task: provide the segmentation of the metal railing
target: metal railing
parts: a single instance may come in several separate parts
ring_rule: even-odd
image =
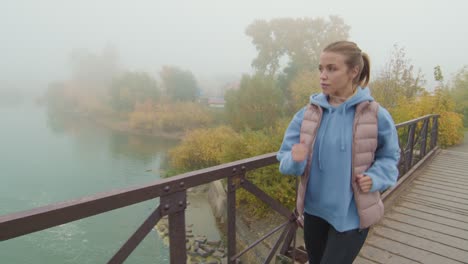
[[[437,144],[438,128],[438,121],[439,115],[428,115],[395,125],[399,134],[401,154],[399,166],[400,177],[406,174],[416,163],[424,158],[426,154],[435,148]]]
[[[0,217],[0,241],[3,241],[99,214],[159,197],[160,201],[159,205],[107,263],[122,263],[133,251],[153,228],[163,216],[168,216],[169,226],[169,239],[170,263],[177,264],[186,263],[187,257],[185,223],[185,211],[187,204],[187,189],[221,179],[227,179],[227,253],[228,263],[237,263],[240,257],[255,246],[281,229],[281,233],[263,263],[270,263],[279,249],[280,254],[287,255],[295,259],[295,241],[296,231],[298,227],[295,216],[290,210],[263,191],[246,178],[246,172],[278,163],[275,152],[267,154],[199,170],[156,181],[146,185],[97,194],[73,200],[6,215]],[[243,188],[267,204],[274,210],[286,218],[285,222],[276,227],[240,252],[236,251],[236,192],[239,188]],[[407,142],[401,145],[402,153],[400,163],[400,176],[408,172],[417,160],[423,158],[436,147],[438,127],[437,122],[438,115],[429,115],[396,125],[400,134],[400,142]]]

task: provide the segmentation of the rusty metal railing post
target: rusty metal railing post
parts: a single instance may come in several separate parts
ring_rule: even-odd
[[[425,119],[423,125],[421,132],[420,151],[420,159],[421,159],[425,156],[427,151],[426,149],[427,141],[428,129],[429,119]]]
[[[411,168],[412,164],[414,147],[414,143],[415,131],[416,123],[409,125],[408,140],[407,145],[408,146],[406,147],[410,149],[406,149],[405,171],[406,172]]]
[[[291,225],[287,234],[284,240],[283,246],[282,246],[280,250],[280,254],[285,255],[291,247],[291,244],[293,244],[293,239],[294,241],[296,237],[297,227],[298,227],[297,224],[295,225]],[[292,249],[294,250],[294,246]]]
[[[186,199],[186,190],[181,191],[173,193],[165,196],[161,196],[160,205],[165,215],[168,214],[169,226],[169,237],[170,259],[170,264],[179,264],[187,262],[186,245],[185,217]]]
[[[236,168],[233,168],[232,175],[227,178],[228,185],[227,188],[227,233],[228,239],[227,252],[228,264],[235,264],[236,260],[232,258],[236,255],[236,190],[237,186],[235,182],[235,178],[237,174]]]
[[[430,146],[432,150],[437,144],[438,134],[438,116],[434,116],[432,121],[431,134],[431,141]]]
[[[169,215],[169,231],[170,253],[170,264],[187,263],[186,244],[185,218],[185,211],[180,211]]]

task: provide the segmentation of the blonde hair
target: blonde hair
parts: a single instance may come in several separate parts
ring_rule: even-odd
[[[353,81],[353,83],[365,88],[369,82],[370,78],[370,61],[369,56],[365,53],[358,47],[356,43],[348,41],[338,41],[328,45],[324,48],[323,52],[331,52],[340,54],[346,57],[345,62],[347,66],[351,69],[358,65],[359,71],[357,76]]]

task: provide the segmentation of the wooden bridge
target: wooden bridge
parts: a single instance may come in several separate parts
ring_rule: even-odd
[[[169,223],[170,259],[171,264],[187,263],[186,233],[185,228],[185,211],[187,203],[187,189],[221,179],[227,179],[227,240],[227,253],[223,263],[238,263],[245,253],[251,250],[267,238],[277,235],[275,242],[270,247],[268,254],[259,258],[257,263],[269,263],[281,256],[304,263],[304,253],[296,243],[299,239],[295,239],[298,232],[294,214],[290,210],[268,195],[250,181],[249,172],[263,167],[277,164],[276,152],[159,180],[146,185],[113,191],[11,214],[0,217],[0,241],[11,239],[56,226],[159,197],[159,205],[126,242],[116,242],[116,253],[107,263],[123,263],[127,258],[163,216],[168,216]],[[373,228],[365,245],[355,263],[468,263],[468,143],[451,150],[441,150],[437,147],[438,115],[429,115],[397,125],[402,153],[399,166],[400,176],[397,186],[383,193],[383,198],[387,209],[385,218]],[[236,189],[245,189],[267,204],[284,218],[285,221],[240,251],[236,246]],[[122,244],[119,250],[117,244]]]
[[[386,203],[387,207],[385,217],[381,223],[374,227],[355,263],[367,264],[384,263],[396,263],[400,264],[413,263],[432,263],[436,264],[463,263],[468,263],[468,135],[465,135],[465,141],[462,145],[446,150],[437,151],[425,166],[416,171],[412,176],[412,182],[406,182],[404,187],[398,194],[394,193]]]

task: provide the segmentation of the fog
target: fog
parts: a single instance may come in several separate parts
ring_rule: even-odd
[[[252,72],[251,63],[256,54],[256,50],[245,33],[246,27],[256,19],[268,19],[282,17],[321,17],[326,18],[330,15],[339,15],[351,27],[350,38],[369,54],[376,72],[386,62],[395,42],[406,49],[406,53],[412,64],[423,71],[429,89],[433,83],[433,67],[440,64],[447,79],[468,62],[468,54],[465,50],[468,45],[468,17],[466,13],[468,2],[463,0],[434,1],[430,0],[401,0],[385,1],[365,0],[343,1],[291,1],[255,0],[219,1],[211,0],[183,1],[179,0],[163,1],[156,0],[146,1],[91,0],[69,1],[52,0],[34,1],[17,0],[13,1],[2,0],[0,7],[0,87],[17,87],[34,91],[42,90],[51,81],[69,78],[70,72],[69,57],[73,49],[85,49],[91,52],[100,52],[105,47],[110,45],[118,51],[120,62],[125,69],[146,71],[156,75],[163,65],[173,65],[192,71],[198,79],[207,80],[221,76],[236,76]]]

